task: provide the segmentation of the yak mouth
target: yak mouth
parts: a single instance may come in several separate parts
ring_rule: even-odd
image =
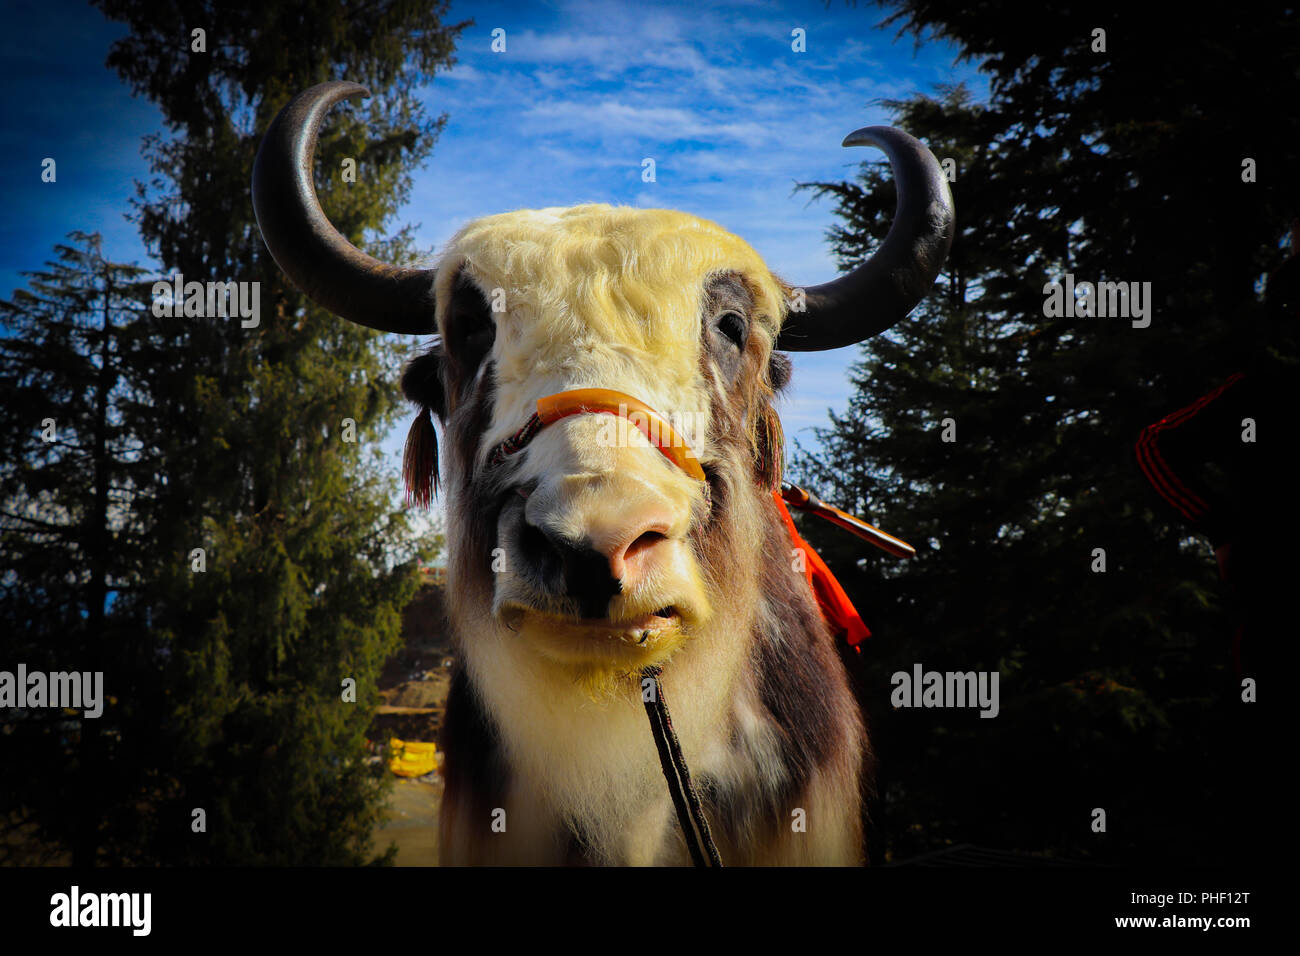
[[[606,635],[613,639],[643,647],[663,636],[663,632],[681,628],[682,619],[675,606],[671,605],[649,613],[622,620],[585,618],[572,619],[571,623],[574,628]]]
[[[600,636],[644,647],[667,631],[682,629],[684,616],[677,606],[670,604],[651,612],[618,617],[595,618],[561,614],[512,602],[501,610],[501,620],[514,631],[526,624],[551,631],[572,633],[582,636]]]
[[[571,664],[585,663],[606,666],[616,664],[642,666],[660,662],[682,645],[689,636],[694,619],[687,605],[666,604],[651,612],[621,613],[615,609],[613,616],[605,618],[580,617],[570,614],[561,614],[512,602],[501,610],[500,621],[545,657]]]

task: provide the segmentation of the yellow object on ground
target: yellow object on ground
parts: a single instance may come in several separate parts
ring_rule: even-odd
[[[391,738],[389,743],[392,751],[389,762],[389,768],[396,775],[406,777],[418,777],[432,772],[437,766],[436,744],[431,742],[420,742],[404,741],[397,738]]]

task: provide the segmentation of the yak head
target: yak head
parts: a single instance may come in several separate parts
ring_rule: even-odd
[[[437,335],[434,346],[409,364],[402,381],[407,396],[440,419],[444,429],[450,606],[456,630],[507,647],[523,668],[546,662],[593,686],[665,662],[686,640],[743,624],[761,586],[752,552],[773,518],[771,495],[779,480],[782,432],[771,402],[791,370],[782,350],[822,350],[860,342],[906,315],[930,286],[951,243],[953,212],[948,186],[929,150],[900,131],[875,126],[850,135],[844,145],[877,144],[891,160],[898,186],[898,212],[886,241],[866,263],[832,282],[799,290],[777,278],[748,244],[713,223],[675,211],[594,205],[509,212],[472,221],[452,239],[435,269],[407,269],[380,263],[350,245],[323,216],[312,184],[311,161],[319,125],[332,104],[367,91],[338,81],[311,88],[285,107],[266,136],[254,172],[254,203],[263,237],[280,267],[314,300],[347,320],[385,331]],[[416,485],[438,470],[433,429],[417,420],[407,457]],[[575,413],[539,421],[539,399]],[[591,406],[589,389],[615,393],[602,409]]]

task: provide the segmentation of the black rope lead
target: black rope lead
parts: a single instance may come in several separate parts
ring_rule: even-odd
[[[673,727],[660,681],[662,668],[649,666],[642,671],[642,677],[653,680],[654,690],[651,701],[643,699],[659,755],[662,768],[694,866],[723,866],[715,845],[697,792],[692,782],[679,741]]]

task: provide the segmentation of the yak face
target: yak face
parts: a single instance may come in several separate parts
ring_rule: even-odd
[[[472,222],[454,238],[436,276],[437,325],[443,348],[414,361],[403,380],[409,397],[436,404],[447,438],[449,539],[458,545],[449,562],[450,593],[459,631],[511,631],[513,643],[589,682],[665,661],[683,643],[709,625],[716,611],[719,569],[709,565],[707,539],[723,534],[738,490],[771,489],[777,480],[781,433],[770,400],[788,376],[788,362],[772,349],[782,317],[785,290],[748,245],[711,223],[677,212],[592,205],[505,214]],[[520,429],[543,396],[580,388],[614,389],[643,401],[669,422],[697,456],[708,482],[701,482],[677,467],[623,416],[591,413],[567,417],[543,429],[521,450],[490,466],[489,452]],[[438,364],[437,389],[421,391]]]
[[[254,163],[252,194],[260,230],[281,269],[315,302],[350,321],[388,332],[441,335],[441,346],[413,363],[402,379],[407,395],[442,417],[447,443],[450,612],[457,633],[495,636],[514,630],[536,659],[621,673],[661,661],[722,614],[733,629],[747,628],[758,586],[753,560],[764,547],[774,556],[772,507],[762,493],[778,481],[781,432],[770,401],[789,365],[771,349],[817,351],[857,344],[893,325],[915,306],[938,274],[953,238],[953,204],[946,177],[925,145],[898,130],[868,126],[845,137],[843,146],[878,146],[889,158],[898,186],[898,211],[884,241],[866,261],[830,282],[804,287],[796,311],[785,315],[786,288],[747,244],[712,223],[676,212],[595,205],[516,212],[476,220],[458,233],[436,271],[385,264],[356,248],[330,224],[315,193],[311,166],[320,124],[333,104],[368,92],[354,83],[335,81],[314,86],[290,100],[270,125]],[[603,414],[576,415],[545,427],[523,448],[497,464],[491,450],[526,424],[539,398],[581,388],[621,391],[654,409],[687,438],[708,480],[703,483],[677,469],[622,418]],[[421,501],[436,450],[431,425],[421,416],[406,467]]]

